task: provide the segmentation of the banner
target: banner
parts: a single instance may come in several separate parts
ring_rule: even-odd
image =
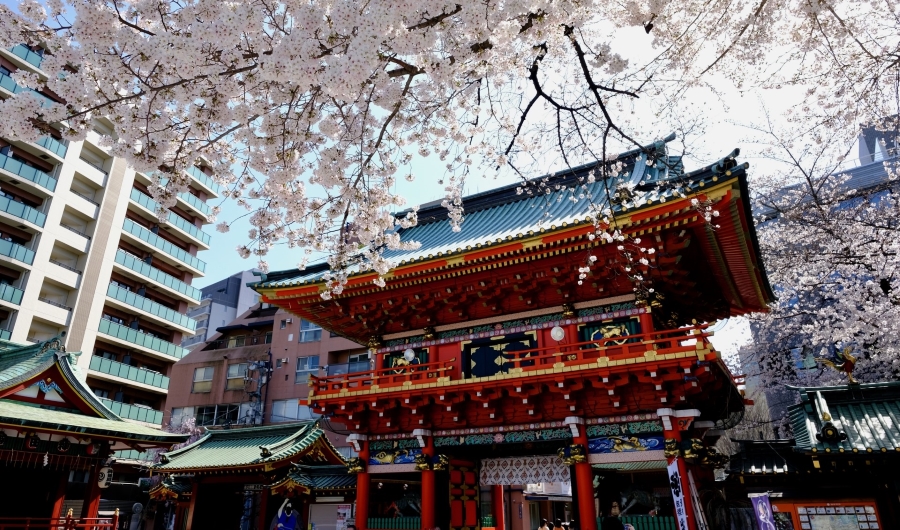
[[[758,525],[760,530],[777,530],[774,521],[773,514],[769,498],[768,493],[762,493],[758,494],[748,494],[751,501]]]
[[[682,478],[678,466],[678,457],[670,459],[667,468],[670,486],[675,507],[675,511],[679,530],[689,530],[684,495]]]

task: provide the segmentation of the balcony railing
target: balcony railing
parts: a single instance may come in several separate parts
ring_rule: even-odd
[[[34,255],[34,251],[12,242],[4,240],[0,240],[0,254],[29,265],[33,265]]]
[[[10,340],[11,338],[11,332],[8,330],[4,329],[0,329],[0,339],[5,340]]]
[[[66,229],[91,241],[91,236],[85,232],[80,229],[71,226],[66,224],[60,223],[61,227]]]
[[[162,425],[163,412],[147,407],[123,403],[103,398],[98,398],[103,404],[113,412],[121,417],[134,420],[157,425]]]
[[[51,192],[55,191],[57,180],[41,170],[32,167],[4,154],[0,154],[0,168],[32,182],[46,189]]]
[[[95,205],[96,206],[100,206],[100,204],[95,200],[93,198],[86,195],[73,189],[69,189],[74,195],[78,196],[87,201]]]
[[[84,272],[72,266],[51,258],[48,261],[58,266],[70,271],[74,272],[80,275]]]
[[[85,162],[87,164],[98,171],[102,173],[106,176],[108,176],[108,172],[101,166],[100,166],[93,162],[82,157],[79,157],[81,161]]]
[[[184,327],[194,331],[196,328],[196,321],[179,312],[117,285],[110,284],[107,290],[107,296],[124,303],[130,306],[151,314],[176,325]]]
[[[125,218],[123,229],[127,232],[176,259],[202,272],[205,272],[206,263],[201,260],[155,234],[151,231],[129,219]]]
[[[169,377],[156,372],[140,368],[97,356],[92,356],[90,361],[89,368],[95,371],[122,378],[162,389],[167,390],[169,386]]]
[[[221,187],[208,176],[195,166],[189,166],[187,169],[187,173],[203,184],[208,188],[214,191],[217,195],[220,194]]]
[[[30,49],[23,44],[19,44],[10,49],[13,54],[21,58],[27,62],[40,69],[43,58],[43,56]]]
[[[212,350],[235,348],[240,347],[263,344],[270,344],[272,341],[272,333],[270,332],[263,335],[248,337],[244,336],[232,337],[231,339],[210,341],[205,349]]]
[[[39,296],[38,299],[39,300],[50,305],[63,309],[67,311],[72,311],[72,308],[62,303],[56,301],[45,297]]]
[[[36,225],[40,227],[44,226],[46,219],[46,215],[34,208],[5,196],[0,196],[0,210]]]
[[[152,350],[161,354],[180,359],[189,353],[187,349],[183,348],[172,343],[132,328],[105,319],[101,319],[98,329],[100,333]]]
[[[23,291],[5,283],[0,284],[0,299],[20,306],[23,296]]]
[[[0,73],[0,87],[1,87],[15,94],[25,92],[29,92],[37,96],[41,103],[41,107],[44,108],[48,107],[55,102],[45,95],[37,91],[19,86],[11,77],[6,75],[7,74]]]
[[[211,235],[207,234],[183,218],[170,211],[167,217],[167,222],[208,245],[211,239]],[[145,208],[155,213],[159,212],[160,208],[158,203],[148,196],[136,189],[132,189],[130,197],[131,199]]]
[[[199,302],[201,295],[201,291],[151,266],[138,258],[120,249],[116,252],[115,262],[143,276],[189,297]]]
[[[179,199],[180,198],[205,215],[209,215],[211,213],[211,209],[208,204],[198,198],[192,194],[187,192],[185,192],[178,195]]]
[[[52,152],[61,158],[65,158],[68,147],[65,143],[50,136],[46,136],[39,139],[36,144]]]
[[[709,333],[705,332],[706,326],[694,327],[607,338],[591,341],[514,351],[505,353],[506,360],[502,368],[504,372],[526,375],[535,375],[540,371],[552,370],[559,365],[569,368],[584,368],[597,367],[602,359],[607,362],[643,358],[648,351],[653,351],[657,357],[672,353],[686,353],[696,351],[698,347],[708,347]],[[359,391],[376,384],[381,391],[390,387],[404,388],[404,384],[419,384],[436,381],[436,378],[465,379],[475,382],[486,378],[467,376],[465,368],[458,358],[412,365],[373,369],[352,373],[334,375],[312,376],[310,385],[317,396],[343,391]]]
[[[364,372],[372,369],[372,365],[370,361],[358,361],[354,362],[335,364],[330,364],[325,367],[325,375],[329,376],[346,374]]]

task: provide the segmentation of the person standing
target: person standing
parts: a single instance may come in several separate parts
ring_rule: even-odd
[[[287,498],[278,510],[276,516],[276,522],[275,530],[296,530],[297,520],[297,512],[293,510],[290,498]]]
[[[550,530],[549,523],[548,525],[548,521],[546,518],[542,518],[540,526],[538,530]]]

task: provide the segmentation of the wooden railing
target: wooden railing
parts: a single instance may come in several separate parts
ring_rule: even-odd
[[[74,518],[70,510],[66,517],[55,518],[0,517],[0,530],[118,530],[119,514],[118,508],[112,517],[90,518]]]
[[[525,350],[506,352],[505,372],[526,374],[534,371],[551,369],[561,363],[563,367],[602,366],[604,357],[607,362],[633,358],[643,358],[650,354],[660,356],[675,353],[693,352],[700,348],[710,348],[707,324],[673,330],[659,331],[607,338],[591,341],[568,343],[563,341],[554,345]],[[405,384],[418,384],[432,382],[437,378],[461,379],[465,377],[461,364],[454,359],[411,365],[372,369],[351,373],[319,376],[311,375],[311,383],[315,394],[328,394],[341,391],[364,391],[376,384],[379,389],[387,387],[401,387]]]

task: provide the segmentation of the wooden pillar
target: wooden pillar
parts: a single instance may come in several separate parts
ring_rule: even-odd
[[[66,490],[68,483],[68,472],[62,472],[59,477],[57,487],[54,498],[53,506],[51,514],[51,519],[59,519],[65,516],[62,512]]]
[[[593,474],[587,451],[588,445],[588,440],[585,427],[581,418],[575,419],[581,421],[571,421],[567,417],[566,422],[573,431],[573,443],[582,446],[585,453],[585,461],[573,464],[575,475],[572,479],[576,486],[579,530],[597,530],[597,517],[594,499]]]
[[[639,316],[639,320],[641,327],[641,333],[649,333],[654,331],[653,319],[651,313],[647,312],[648,313],[641,313]]]
[[[92,467],[90,473],[86,490],[86,494],[82,505],[81,518],[97,518],[99,510],[101,491],[99,484],[99,476],[100,470],[103,466],[103,460],[98,460]]]
[[[505,516],[504,495],[504,490],[503,485],[492,485],[491,490],[492,504],[494,520],[494,525],[497,530],[506,530]]]
[[[186,509],[184,530],[192,530],[193,521],[195,514],[199,485],[199,482],[195,477],[192,481],[192,489],[190,501],[188,506]]]
[[[269,488],[264,488],[260,493],[260,498],[258,506],[257,526],[257,530],[268,530],[268,523],[266,515],[269,498],[271,494]]]
[[[364,471],[357,474],[356,507],[355,525],[358,530],[368,530],[368,525],[369,492],[370,486],[370,479],[368,471],[369,461],[369,444],[367,440],[359,440],[359,457],[363,464]]]
[[[677,455],[667,457],[669,480],[674,502],[676,506],[676,525],[680,525],[679,509],[683,510],[688,530],[698,530],[697,518],[691,498],[691,493],[686,464],[679,450]],[[670,409],[659,409],[657,413],[663,423],[663,432],[666,440],[674,440],[678,446],[682,440],[682,431],[686,430],[695,416],[699,416],[699,411],[694,410],[686,411],[674,411]]]
[[[428,530],[434,529],[436,525],[436,516],[435,473],[429,466],[429,469],[422,471],[422,480],[421,484],[422,492],[421,504],[422,508],[421,513],[421,524],[423,529]],[[434,457],[435,451],[433,437],[430,433],[424,437],[425,446],[422,453],[428,457],[429,461]]]

